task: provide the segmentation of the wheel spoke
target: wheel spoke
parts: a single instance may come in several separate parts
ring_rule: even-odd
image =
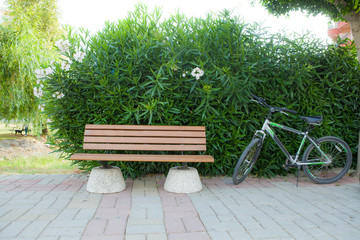
[[[337,138],[333,137],[326,137],[319,139],[318,147],[322,150],[321,151],[313,145],[311,145],[305,150],[304,154],[303,163],[310,163],[310,165],[304,165],[303,169],[310,178],[316,182],[321,183],[330,183],[336,181],[342,177],[348,170],[351,164],[351,151],[347,144],[341,140]],[[325,153],[326,157],[323,155]]]
[[[254,139],[247,147],[244,151],[240,157],[236,166],[235,169],[233,176],[233,183],[238,184],[244,180],[250,172],[256,160],[258,148],[260,147],[259,143],[260,139]]]

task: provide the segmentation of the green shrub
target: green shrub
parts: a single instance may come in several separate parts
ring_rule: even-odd
[[[177,14],[161,22],[159,10],[149,14],[144,6],[139,5],[127,18],[116,23],[107,23],[103,30],[90,38],[86,33],[74,34],[69,31],[70,51],[64,54],[72,61],[71,68],[67,59],[55,64],[53,73],[46,78],[44,90],[45,112],[52,121],[49,126],[55,131],[53,142],[66,153],[82,152],[84,124],[130,124],[153,125],[206,125],[208,153],[215,158],[215,164],[193,164],[203,175],[216,175],[231,174],[239,156],[252,137],[255,130],[261,127],[265,111],[249,101],[249,95],[253,93],[267,99],[270,104],[289,107],[303,115],[321,113],[326,117],[323,126],[314,131],[315,135],[334,135],[342,137],[350,144],[354,152],[359,129],[359,77],[358,64],[352,52],[343,47],[323,46],[319,41],[308,36],[298,36],[296,41],[281,35],[266,35],[264,30],[257,25],[247,25],[225,11],[217,17],[210,16],[205,19],[190,18]],[[278,167],[285,157],[277,147],[268,141],[255,170],[256,174],[267,175],[283,173]],[[148,173],[167,171],[171,163],[153,163],[119,162],[124,174],[133,177]],[[295,116],[276,116],[276,120],[297,128],[304,128],[305,124]],[[297,152],[294,140],[299,141],[298,137],[292,136],[283,140],[290,152]],[[80,162],[81,167],[88,168],[98,163]],[[79,50],[87,55],[79,60]],[[198,69],[198,76],[190,73]]]

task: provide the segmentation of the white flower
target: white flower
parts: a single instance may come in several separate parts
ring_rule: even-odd
[[[70,42],[68,41],[70,40],[60,40],[56,42],[55,45],[60,51],[60,52],[65,53],[69,53],[69,49],[71,46]]]
[[[50,67],[49,67],[45,69],[45,75],[49,75],[53,73],[53,69]]]
[[[191,73],[191,75],[197,79],[197,80],[201,79],[199,78],[204,75],[204,71],[198,67],[197,67],[193,69]]]
[[[69,43],[69,39],[68,41],[67,39],[63,41],[63,45],[67,46],[71,46],[70,41]]]
[[[58,92],[55,92],[52,96],[57,98],[60,99],[64,97],[65,95],[64,94],[57,91]]]
[[[43,94],[43,92],[41,88],[38,88],[34,87],[33,90],[34,96],[38,98],[41,98]]]
[[[38,107],[40,111],[44,111],[44,105],[39,105]]]
[[[83,58],[85,57],[85,53],[81,52],[82,51],[77,51],[74,56],[73,56],[76,61],[81,62],[82,62]]]
[[[52,68],[50,67],[49,67],[45,69],[36,69],[35,72],[37,80],[37,84],[40,84],[42,79],[46,77],[54,72]]]
[[[182,77],[186,77],[186,73],[184,73],[183,72]]]
[[[42,69],[35,69],[35,74],[40,75],[42,74]]]
[[[58,40],[60,41],[55,42],[55,46],[58,48],[61,48],[62,44],[62,40]]]
[[[61,69],[67,71],[69,71],[70,67],[70,64],[73,62],[69,61],[62,61],[61,64]]]
[[[43,78],[44,76],[44,71],[41,69],[35,69],[36,78],[39,79]]]
[[[38,90],[35,86],[33,89],[33,93],[37,98],[38,92]]]

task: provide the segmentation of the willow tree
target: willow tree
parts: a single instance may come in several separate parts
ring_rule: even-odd
[[[289,14],[290,11],[305,10],[308,14],[313,15],[323,14],[327,16],[331,19],[336,21],[339,20],[343,20],[347,21],[350,25],[356,48],[357,52],[358,60],[360,60],[360,0],[293,0],[259,0],[262,4],[270,13],[278,16],[280,15]],[[360,128],[359,130],[358,155],[357,165],[358,163],[357,170],[358,174],[360,174]],[[359,118],[360,116],[360,110],[359,112]]]
[[[53,43],[55,39],[60,34],[60,29],[57,17],[57,11],[56,0],[7,0],[6,5],[5,14],[0,26],[0,119],[8,120],[15,119],[27,119],[32,118],[33,121],[39,118],[39,111],[37,101],[33,91],[33,87],[36,83],[35,69],[39,68],[49,63],[53,57]]]

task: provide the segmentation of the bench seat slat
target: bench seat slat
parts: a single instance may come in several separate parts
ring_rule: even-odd
[[[84,143],[140,143],[161,144],[206,144],[206,139],[204,138],[173,138],[167,137],[169,138],[161,137],[163,138],[147,137],[113,137],[91,136],[85,136],[84,139]]]
[[[149,144],[106,144],[88,143],[84,143],[83,145],[83,149],[92,150],[126,150],[133,151],[131,150],[137,151],[135,150],[142,151],[206,151],[206,145],[171,145]]]
[[[103,130],[157,130],[164,131],[168,130],[175,131],[205,131],[205,127],[203,126],[163,126],[143,125],[101,125],[87,124],[84,129]]]
[[[71,160],[104,161],[138,161],[161,162],[214,162],[214,158],[210,155],[156,155],[150,154],[152,155],[142,154],[100,154],[82,153],[73,154],[70,158]]]
[[[146,137],[206,137],[205,132],[191,131],[137,131],[117,130],[85,130],[85,136],[130,136],[137,137],[135,136]]]

